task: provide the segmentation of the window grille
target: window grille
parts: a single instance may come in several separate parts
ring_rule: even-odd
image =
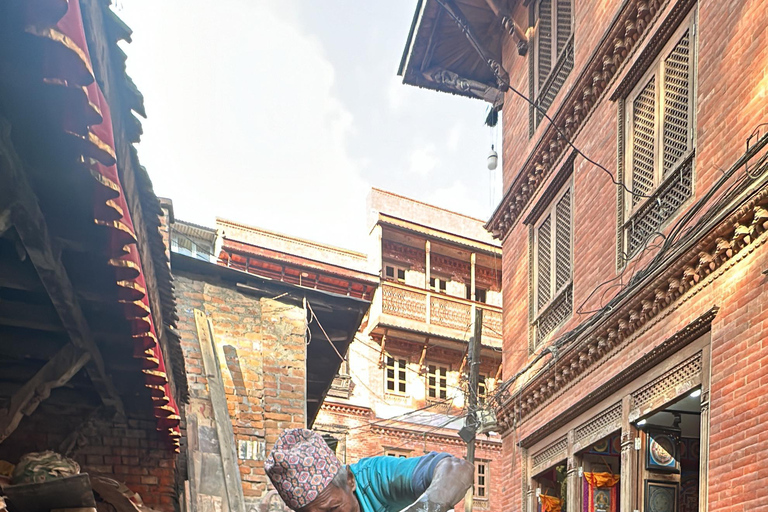
[[[538,32],[535,58],[536,62],[532,69],[534,76],[530,77],[532,83],[536,84],[534,94],[535,102],[544,112],[548,110],[574,66],[574,53],[572,31],[572,0],[539,0],[537,9],[538,19]],[[538,108],[530,107],[537,127],[544,116]]]
[[[548,207],[541,215],[533,231],[534,241],[532,284],[535,296],[534,301],[535,307],[532,313],[532,323],[534,340],[533,347],[537,345],[568,318],[572,311],[572,193],[570,181],[556,194]]]
[[[693,73],[695,60],[693,38],[695,27],[692,14],[671,39],[649,70],[648,74],[627,99],[626,132],[626,154],[622,156],[626,169],[624,180],[632,192],[631,200],[624,201],[625,207],[620,207],[620,225],[623,230],[619,255],[621,265],[637,253],[663,226],[693,194],[693,134],[694,130],[693,111]]]

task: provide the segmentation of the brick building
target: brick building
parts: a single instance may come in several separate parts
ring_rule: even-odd
[[[148,507],[169,512],[183,507],[184,464],[178,464],[181,419],[178,406],[187,400],[187,380],[179,341],[174,332],[176,313],[168,262],[159,228],[161,211],[146,170],[140,166],[134,146],[142,128],[135,114],[144,115],[141,95],[125,72],[125,56],[117,42],[130,39],[130,31],[102,0],[70,0],[66,2],[3,2],[0,6],[0,366],[0,458],[3,462],[3,493],[11,510],[46,510],[59,507],[110,510],[142,505],[132,494],[138,491]],[[28,453],[50,450],[77,461],[80,474],[30,481],[27,474],[7,474]]]
[[[266,510],[281,503],[264,472],[264,459],[280,432],[285,428],[312,427],[321,403],[364,316],[379,280],[355,267],[359,254],[222,220],[214,230],[173,219],[172,204],[165,199],[167,233],[172,251],[171,260],[179,309],[179,332],[186,362],[190,393],[185,425],[191,502],[201,511],[225,510],[238,511]]]
[[[476,310],[483,309],[484,317],[480,372],[481,401],[501,375],[501,274],[500,247],[483,228],[481,221],[374,188],[369,200],[371,242],[367,268],[381,276],[381,283],[374,297],[369,315],[350,347],[347,358],[328,395],[314,427],[337,443],[337,455],[348,464],[364,457],[378,455],[417,456],[430,451],[446,451],[462,458],[466,453],[466,445],[457,432],[463,425],[467,374],[466,354]],[[502,479],[500,437],[483,435],[478,437],[474,507],[480,509],[501,510],[500,487]]]
[[[494,399],[504,438],[504,508],[529,512],[539,509],[649,511],[756,510],[768,507],[768,442],[762,425],[768,417],[765,340],[768,329],[767,280],[768,176],[765,163],[768,75],[768,11],[760,0],[741,0],[725,3],[684,0],[632,0],[617,2],[554,0],[420,0],[400,71],[405,83],[490,101],[503,122],[504,198],[485,227],[503,243],[504,295],[504,381]]]

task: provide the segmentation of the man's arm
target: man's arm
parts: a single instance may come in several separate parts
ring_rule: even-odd
[[[411,505],[400,512],[446,512],[454,507],[465,495],[467,490],[474,484],[474,466],[465,460],[451,456],[439,461],[435,467],[431,483],[423,494]]]

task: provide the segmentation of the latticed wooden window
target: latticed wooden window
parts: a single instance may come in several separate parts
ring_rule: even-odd
[[[433,399],[439,399],[443,400],[447,399],[447,368],[442,366],[434,365],[429,365],[427,375],[427,390],[428,398]]]
[[[402,358],[396,358],[388,354],[385,359],[385,383],[387,393],[399,394],[404,395],[406,392],[406,369],[407,361]]]
[[[557,193],[549,206],[541,215],[533,230],[533,269],[532,278],[535,345],[536,345],[570,316],[572,307],[572,191],[570,181]]]
[[[679,208],[693,193],[692,165],[694,130],[694,107],[695,27],[693,14],[690,19],[682,24],[660,53],[658,58],[625,101],[625,130],[624,179],[628,190],[624,204],[625,252],[626,258],[636,254],[643,245]]]
[[[536,4],[536,20],[537,28],[533,72],[534,76],[530,77],[534,90],[535,102],[546,112],[554,100],[573,67],[572,0],[539,0]],[[543,117],[539,109],[533,108],[533,115],[537,127]]]

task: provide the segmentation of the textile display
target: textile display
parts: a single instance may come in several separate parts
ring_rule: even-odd
[[[543,494],[539,496],[542,507],[543,512],[561,512],[562,504],[562,500],[559,498]]]
[[[617,485],[621,476],[610,473],[584,472],[583,512],[616,512],[618,500]]]

